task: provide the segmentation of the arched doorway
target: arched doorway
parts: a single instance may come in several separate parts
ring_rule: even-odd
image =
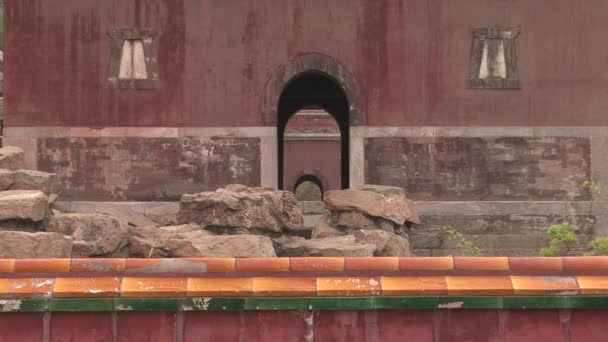
[[[293,190],[298,201],[321,201],[323,197],[324,190],[322,182],[319,178],[311,174],[307,174],[300,177],[295,183]]]
[[[330,76],[320,71],[311,70],[299,74],[293,77],[284,88],[279,97],[277,113],[278,168],[278,185],[279,189],[284,189],[285,149],[285,130],[290,119],[294,114],[304,108],[321,108],[332,116],[338,125],[340,134],[340,168],[341,188],[348,188],[350,183],[349,155],[350,139],[350,118],[348,98],[339,83]],[[315,168],[311,164],[309,168]]]

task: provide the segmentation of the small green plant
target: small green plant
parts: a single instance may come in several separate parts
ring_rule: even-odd
[[[586,180],[585,182],[584,180],[583,186],[585,189],[589,194],[591,198],[591,200],[593,200],[599,196],[601,192],[599,185],[597,185],[594,181],[590,180]]]
[[[592,240],[589,244],[590,252],[586,253],[585,254],[585,255],[590,256],[608,256],[608,236],[598,236]]]
[[[553,225],[548,228],[547,232],[549,236],[550,240],[549,246],[543,248],[539,251],[539,255],[546,256],[567,255],[570,250],[578,241],[576,236],[574,233],[572,225],[568,223],[563,223],[559,224]]]
[[[448,240],[456,242],[456,248],[462,248],[464,255],[469,256],[481,256],[481,250],[477,247],[453,226],[448,226],[445,230]]]

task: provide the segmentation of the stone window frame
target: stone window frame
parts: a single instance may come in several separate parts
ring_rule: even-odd
[[[511,27],[486,27],[482,28],[475,28],[471,30],[473,38],[471,50],[471,54],[469,78],[469,87],[473,89],[520,89],[520,84],[516,43],[516,39],[520,32],[519,28]],[[506,78],[492,78],[480,79],[479,74],[481,65],[485,39],[501,39],[503,42],[506,67]]]
[[[111,49],[108,82],[108,86],[112,88],[127,89],[153,89],[158,87],[158,39],[159,31],[152,29],[116,29],[107,31],[111,41]],[[147,75],[147,79],[120,79],[119,74],[123,44],[125,40],[142,40],[143,44]]]

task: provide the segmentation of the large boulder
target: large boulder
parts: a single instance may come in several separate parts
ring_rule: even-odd
[[[268,257],[276,257],[275,251],[271,239],[263,236],[249,235],[230,235],[216,236],[195,225],[183,225],[173,227],[139,228],[131,230],[131,255],[141,257]]]
[[[0,258],[69,258],[71,255],[73,242],[72,238],[56,233],[51,233],[41,232],[33,233],[10,231],[0,231]]]
[[[17,147],[6,146],[1,148],[0,149],[0,169],[18,170],[24,168],[24,149]]]
[[[47,227],[48,231],[72,236],[74,240],[83,241],[89,244],[89,256],[109,256],[118,251],[127,245],[129,233],[126,223],[108,215],[100,214],[75,213],[69,214],[60,214],[52,216],[49,220]],[[78,247],[82,249],[83,245]]]
[[[33,190],[11,190],[7,191],[0,191],[0,221],[13,220],[27,220],[36,222],[41,221],[46,217],[48,210],[48,199],[41,191]]]
[[[389,220],[398,225],[404,224],[405,222],[420,223],[417,213],[411,201],[406,198],[404,190],[400,188],[371,185],[366,185],[352,189],[327,191],[324,196],[324,203],[326,208],[332,212],[339,211],[353,211],[365,213],[370,216],[382,218]]]
[[[358,239],[352,235],[346,235],[334,237],[306,240],[304,239],[293,239],[289,242],[280,246],[278,252],[280,256],[320,256],[324,257],[337,256],[350,256],[354,257],[373,256],[377,248],[376,244],[372,243],[366,243]]]
[[[178,216],[178,224],[196,223],[211,227],[239,228],[256,229],[273,232],[278,232],[303,229],[303,218],[297,201],[293,193],[286,191],[281,191],[265,188],[256,188],[239,185],[230,185],[214,192],[204,192],[196,194],[187,194],[182,196]]]
[[[57,181],[57,174],[31,170],[16,170],[0,169],[0,191],[11,190],[37,190],[41,191],[48,196],[55,192]]]

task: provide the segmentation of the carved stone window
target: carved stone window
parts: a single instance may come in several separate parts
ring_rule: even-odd
[[[107,32],[111,39],[111,51],[108,81],[108,86],[116,88],[147,89],[151,89],[157,87],[158,75],[158,68],[157,61],[158,45],[157,40],[158,32],[153,30],[129,29],[120,29]]]
[[[516,89],[520,88],[517,62],[516,44],[515,44],[519,31],[517,28],[477,28],[472,30],[473,38],[471,57],[469,81],[469,87],[474,88],[503,89]]]

